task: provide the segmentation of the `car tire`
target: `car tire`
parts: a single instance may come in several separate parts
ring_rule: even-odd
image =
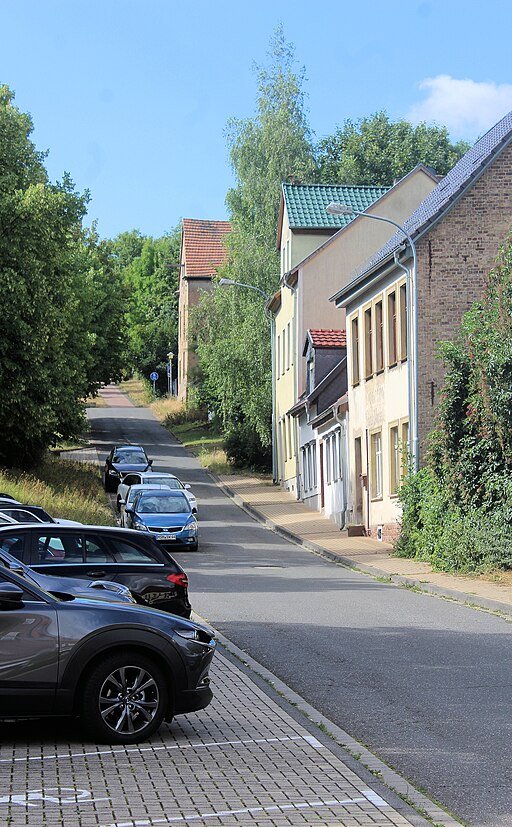
[[[108,478],[108,476],[105,472],[104,477],[104,491],[108,493],[112,491],[112,488]]]
[[[196,542],[195,544],[188,547],[190,551],[196,552],[197,550],[198,552],[198,543]]]
[[[150,657],[136,652],[132,654],[128,652],[114,654],[104,658],[92,668],[86,679],[80,701],[80,716],[86,729],[94,738],[107,743],[126,744],[136,743],[149,737],[159,728],[167,712],[168,702],[167,682],[160,668]]]

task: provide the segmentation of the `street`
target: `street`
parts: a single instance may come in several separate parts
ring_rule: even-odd
[[[103,457],[114,442],[141,442],[155,461],[155,470],[172,471],[191,484],[199,500],[200,551],[175,554],[189,574],[191,601],[196,612],[274,673],[320,711],[462,819],[480,827],[509,827],[512,818],[511,747],[511,649],[510,624],[505,619],[378,581],[329,562],[286,541],[259,525],[226,497],[200,465],[143,408],[89,410],[93,441]]]

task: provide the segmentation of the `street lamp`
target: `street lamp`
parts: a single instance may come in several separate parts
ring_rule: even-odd
[[[275,427],[275,368],[274,364],[275,354],[275,318],[273,314],[269,312],[265,305],[265,315],[270,319],[271,329],[271,372],[272,394],[271,434],[272,444],[272,467],[273,483],[277,482],[276,436]],[[261,295],[265,300],[266,306],[271,299],[271,296],[255,285],[240,282],[226,278],[222,278],[218,282],[219,286],[235,286],[249,289],[254,291]]]
[[[173,394],[173,389],[172,366],[172,361],[174,357],[174,353],[172,352],[167,353],[167,357],[169,361],[168,370],[168,388],[169,398],[172,398]]]
[[[327,213],[334,215],[355,215],[389,223],[398,229],[407,240],[410,246],[413,258],[412,269],[406,268],[407,294],[407,305],[408,381],[409,385],[408,404],[408,411],[411,433],[410,437],[412,450],[413,471],[417,472],[419,468],[418,408],[418,370],[417,359],[418,349],[417,288],[417,261],[415,244],[409,234],[402,225],[389,218],[371,213],[356,210],[345,204],[337,202],[330,202],[326,208]]]

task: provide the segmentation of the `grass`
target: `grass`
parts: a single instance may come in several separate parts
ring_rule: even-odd
[[[99,467],[93,464],[57,459],[50,457],[30,473],[14,469],[0,468],[0,491],[7,494],[24,503],[43,506],[52,516],[78,521],[87,524],[116,525],[111,505],[102,487]]]
[[[118,383],[120,390],[127,394],[127,395],[134,405],[138,407],[144,407],[149,406],[153,399],[150,387],[141,380],[136,378],[135,378]]]

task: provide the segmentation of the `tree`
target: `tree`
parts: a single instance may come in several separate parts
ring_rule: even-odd
[[[230,159],[236,182],[226,197],[233,229],[227,237],[227,261],[218,275],[258,287],[266,294],[273,293],[279,282],[279,259],[276,247],[276,232],[282,182],[291,176],[304,180],[314,179],[315,165],[310,133],[304,109],[303,72],[294,72],[294,49],[285,41],[282,29],[278,28],[272,41],[269,65],[257,69],[258,91],[255,116],[244,120],[230,119],[227,130]],[[259,436],[262,446],[269,445],[271,438],[271,365],[269,324],[265,317],[263,297],[251,290],[231,288],[206,295],[195,314],[195,328],[199,361],[198,390],[200,397],[219,417],[226,432],[242,425],[251,429]]]
[[[83,410],[80,402],[87,390],[87,379],[84,364],[88,347],[85,327],[80,314],[80,267],[81,223],[85,210],[88,195],[77,195],[69,176],[65,175],[61,183],[49,184],[43,162],[44,155],[36,150],[30,139],[33,123],[28,115],[20,113],[13,103],[14,95],[6,86],[0,89],[0,275],[4,299],[0,340],[0,460],[3,464],[27,466],[36,462],[49,443],[59,435],[75,433],[83,426]]]
[[[113,246],[127,294],[125,363],[128,370],[137,372],[146,378],[153,369],[159,373],[161,390],[166,388],[167,352],[177,352],[177,295],[181,230],[178,225],[169,233],[158,239],[140,236],[136,231],[122,234],[114,240]]]
[[[317,146],[318,181],[350,185],[372,185],[391,186],[420,163],[433,168],[438,175],[444,176],[470,147],[466,142],[460,141],[454,144],[450,142],[446,128],[422,123],[415,127],[405,120],[391,121],[385,112],[381,111],[370,117],[362,118],[355,122],[348,120],[332,135],[321,140]]]

